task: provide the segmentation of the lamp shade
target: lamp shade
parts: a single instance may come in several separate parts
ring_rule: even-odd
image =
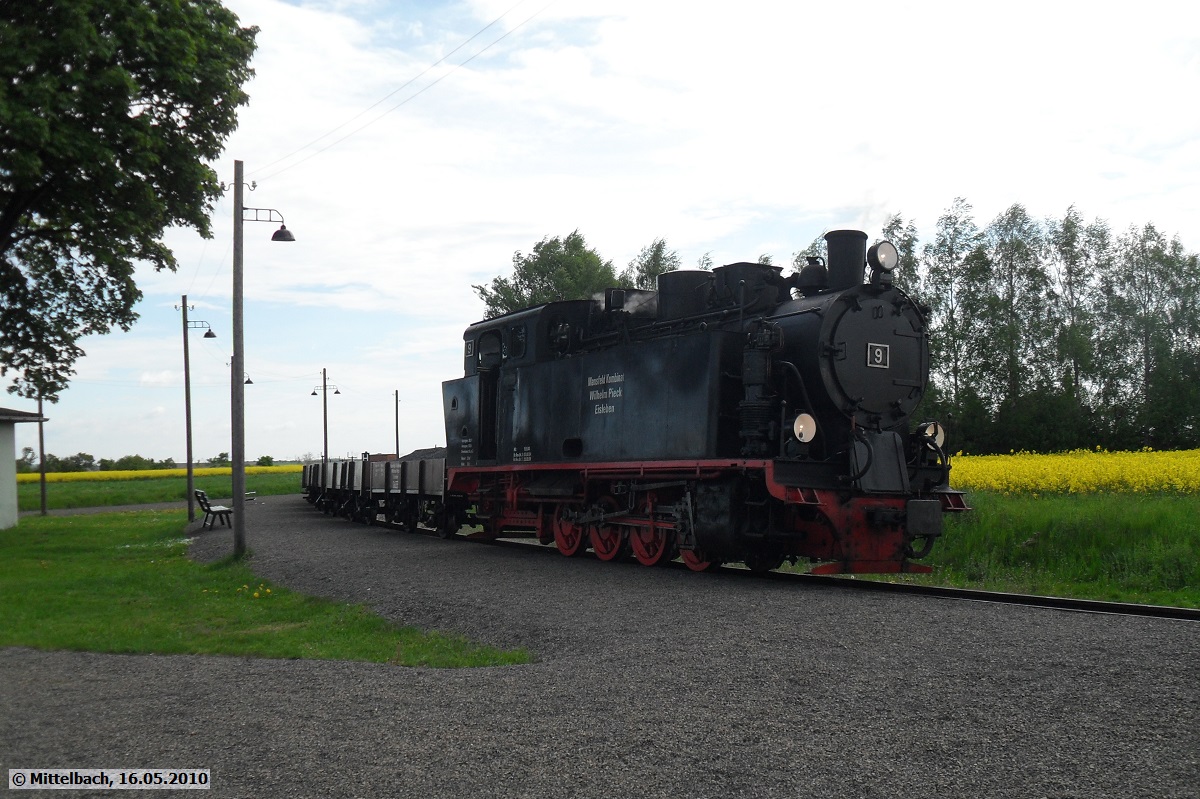
[[[287,229],[285,225],[281,224],[280,228],[272,235],[272,241],[294,242],[295,239],[292,233]]]

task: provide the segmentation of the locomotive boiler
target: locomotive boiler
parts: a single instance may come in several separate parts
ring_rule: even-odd
[[[647,566],[678,558],[697,571],[725,561],[742,561],[755,570],[771,570],[788,559],[810,561],[816,573],[926,571],[919,563],[942,532],[943,513],[966,509],[961,494],[948,486],[950,466],[938,423],[915,418],[929,378],[928,312],[891,281],[898,251],[886,241],[867,248],[866,233],[850,230],[827,233],[828,255],[785,277],[778,266],[740,262],[705,271],[676,271],[659,275],[657,291],[611,289],[591,300],[553,302],[473,324],[464,332],[463,376],[443,383],[446,449],[436,516],[447,533],[471,523],[486,537],[532,535],[571,557],[590,550],[603,561],[630,555]],[[413,515],[401,493],[371,504],[391,516]]]

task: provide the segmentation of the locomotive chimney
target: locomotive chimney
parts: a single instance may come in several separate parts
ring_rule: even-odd
[[[843,290],[863,283],[864,268],[866,264],[867,234],[856,230],[836,230],[829,232],[824,236],[828,250],[827,264],[829,273],[828,288],[832,290]]]

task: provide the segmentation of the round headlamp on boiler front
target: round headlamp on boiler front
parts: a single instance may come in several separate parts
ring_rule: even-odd
[[[815,418],[811,415],[807,413],[801,413],[794,419],[792,429],[796,439],[803,443],[809,443],[815,438],[817,430],[817,426]]]
[[[890,241],[880,241],[871,246],[868,250],[867,255],[868,264],[874,269],[889,273],[893,272],[899,264],[899,254],[897,248]]]
[[[924,423],[919,427],[924,437],[934,442],[939,449],[944,445],[945,439],[945,431],[939,422],[933,421]]]

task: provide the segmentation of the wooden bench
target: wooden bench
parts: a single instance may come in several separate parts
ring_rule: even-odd
[[[231,528],[232,508],[220,505],[211,505],[205,491],[197,489],[193,492],[198,504],[205,514],[201,529],[214,529],[216,521]]]

